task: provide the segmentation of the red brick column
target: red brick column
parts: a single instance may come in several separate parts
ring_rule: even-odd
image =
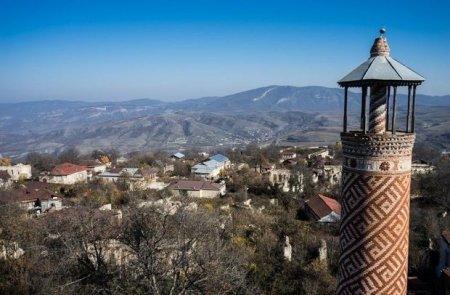
[[[343,170],[342,215],[340,231],[340,239],[341,253],[338,272],[339,282],[337,294],[406,294],[408,250],[410,186],[411,172],[411,155],[415,134],[364,134],[353,132],[341,134],[344,157]]]

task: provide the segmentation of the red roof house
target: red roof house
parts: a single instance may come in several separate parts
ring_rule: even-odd
[[[319,194],[312,197],[305,201],[306,209],[310,216],[317,221],[322,222],[336,222],[340,220],[341,214],[341,207],[340,203],[336,200],[325,196],[320,194]]]
[[[80,182],[86,182],[88,178],[87,168],[84,166],[77,165],[70,163],[64,163],[56,166],[52,169],[48,176],[47,175],[41,178],[41,180],[51,183],[66,184],[74,184]]]

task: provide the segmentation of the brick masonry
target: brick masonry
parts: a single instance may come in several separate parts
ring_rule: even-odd
[[[341,133],[344,154],[343,175],[342,208],[342,217],[340,231],[340,238],[341,254],[338,273],[339,283],[337,294],[406,294],[408,249],[409,219],[409,203],[411,172],[411,156],[414,139],[414,134],[364,134],[357,132]]]

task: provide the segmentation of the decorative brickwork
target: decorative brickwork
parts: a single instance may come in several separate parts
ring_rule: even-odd
[[[342,207],[342,216],[340,232],[340,238],[341,254],[338,273],[339,283],[337,294],[406,294],[409,216],[409,194],[411,173],[411,155],[414,138],[414,134],[365,134],[352,132],[341,134],[344,155],[343,176]]]
[[[340,80],[338,84],[344,88],[344,111],[343,130],[341,134],[343,154],[343,172],[342,209],[340,233],[341,254],[338,271],[338,295],[389,294],[407,295],[407,275],[409,220],[409,207],[411,172],[411,155],[415,137],[414,133],[414,120],[415,90],[425,79],[407,67],[390,57],[390,50],[385,35],[386,30],[382,28],[371,49],[370,58]],[[361,106],[361,131],[348,131],[348,87],[362,87]],[[396,124],[397,90],[398,86],[407,86],[414,90],[408,92],[408,111],[405,132],[399,130]],[[366,87],[370,87],[369,127],[367,131]],[[392,105],[390,98],[392,93]]]
[[[386,124],[386,98],[387,90],[386,86],[381,85],[371,86],[370,102],[369,133],[380,134],[385,132]]]

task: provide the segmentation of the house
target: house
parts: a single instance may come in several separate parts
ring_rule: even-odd
[[[218,162],[222,165],[224,169],[230,168],[231,164],[231,162],[228,157],[225,156],[221,154],[217,154],[208,158],[210,159],[208,160],[214,160]]]
[[[314,220],[319,222],[330,223],[336,222],[340,220],[341,216],[341,204],[336,200],[319,194],[312,197],[305,201],[305,208],[308,215]]]
[[[208,160],[201,163],[199,163],[195,165],[191,168],[191,172],[195,174],[197,176],[203,177],[209,179],[213,179],[217,177],[223,169],[223,166],[218,162],[214,160]]]
[[[38,214],[52,210],[58,210],[62,209],[62,200],[60,196],[55,192],[51,190],[48,183],[39,182],[35,181],[29,181],[22,184],[18,187],[10,190],[8,194],[4,194],[2,201],[7,204],[16,203],[23,209],[32,211]]]
[[[23,179],[31,179],[32,175],[31,170],[31,165],[30,165],[19,163],[20,164],[12,165],[0,166],[0,171],[6,171],[10,176],[12,181],[17,181],[22,178]]]
[[[312,159],[320,157],[324,158],[326,157],[330,157],[328,149],[320,149],[320,150],[309,153],[307,156],[308,159]]]
[[[86,167],[87,171],[94,175],[100,173],[105,172],[107,167],[107,164],[100,162],[102,161],[96,160],[84,160],[79,162],[79,165]]]
[[[143,177],[145,181],[149,182],[153,182],[157,180],[157,175],[159,171],[159,169],[155,168],[143,168],[145,169],[140,169],[140,173]]]
[[[114,168],[97,175],[98,178],[106,182],[110,182],[117,183],[119,182],[127,184],[128,189],[133,190],[137,187],[141,187],[144,181],[144,177],[138,168]]]
[[[219,176],[220,172],[231,167],[231,163],[229,159],[225,156],[220,154],[216,154],[216,155],[209,157],[208,160],[202,162],[195,165],[191,168],[191,172],[197,176],[203,177],[207,179],[214,179]]]
[[[69,185],[81,182],[87,182],[88,176],[88,172],[86,167],[69,163],[64,163],[55,166],[50,172],[49,174],[40,177],[40,181],[51,183],[65,184]]]
[[[140,172],[139,168],[114,168],[107,171],[106,171],[97,175],[97,177],[107,182],[116,182],[119,180],[127,178],[137,180],[141,180],[144,178],[143,177],[140,173]]]
[[[411,166],[412,174],[415,175],[420,175],[432,173],[435,171],[436,167],[426,162],[422,161],[420,162],[413,162]]]
[[[169,185],[168,188],[175,196],[186,196],[202,198],[212,198],[219,197],[225,195],[226,191],[226,185],[223,183],[216,183],[209,181],[180,180],[176,182]]]
[[[13,183],[11,177],[7,171],[0,171],[0,188],[9,188],[12,184]]]
[[[281,153],[280,159],[280,163],[282,163],[287,160],[292,160],[296,158],[297,158],[297,154],[296,153],[292,151],[286,150]]]
[[[176,153],[170,156],[173,160],[181,160],[185,158],[185,155],[183,153],[179,152]]]

